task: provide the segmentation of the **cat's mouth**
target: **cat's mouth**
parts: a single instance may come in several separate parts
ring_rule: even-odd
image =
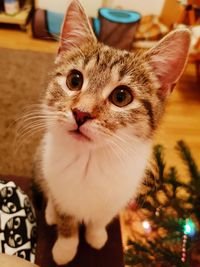
[[[92,141],[91,138],[90,138],[79,129],[81,128],[77,128],[77,129],[69,131],[70,135],[71,135],[77,140],[82,141],[86,141],[90,142]]]

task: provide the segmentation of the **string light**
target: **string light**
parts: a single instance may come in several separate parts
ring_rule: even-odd
[[[149,222],[146,220],[145,219],[142,223],[143,227],[144,228],[146,232],[150,232],[151,231],[151,227]]]
[[[194,222],[190,219],[186,219],[186,222],[184,228],[184,234],[191,236],[195,236],[194,235],[196,231],[196,228]]]
[[[155,214],[157,217],[161,214],[160,213],[161,208],[159,206],[156,210]]]
[[[184,234],[183,237],[182,246],[182,250],[181,261],[184,262],[186,261],[186,248],[187,238],[187,234]]]
[[[184,229],[184,233],[182,243],[182,248],[181,261],[184,262],[186,261],[186,247],[188,236],[193,236],[195,234],[196,230],[195,225],[193,221],[191,219],[187,218],[185,221]]]

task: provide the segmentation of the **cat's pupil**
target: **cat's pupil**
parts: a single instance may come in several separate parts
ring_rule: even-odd
[[[118,92],[116,96],[116,100],[119,102],[123,102],[124,101],[126,97],[126,92],[125,94],[124,90],[120,90],[120,92]]]
[[[78,86],[80,81],[80,75],[78,74],[74,74],[72,78],[71,82],[74,87]]]

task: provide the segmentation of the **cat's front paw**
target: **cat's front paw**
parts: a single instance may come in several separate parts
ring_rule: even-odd
[[[99,229],[95,231],[94,229],[90,230],[92,229],[88,229],[87,228],[85,237],[88,244],[92,247],[96,249],[100,249],[104,246],[107,241],[108,237],[107,232],[105,228],[101,228],[103,229]]]
[[[61,236],[60,236],[54,245],[52,252],[54,261],[57,263],[55,264],[62,265],[66,264],[69,262],[74,258],[77,252],[78,242],[78,236],[66,238]]]

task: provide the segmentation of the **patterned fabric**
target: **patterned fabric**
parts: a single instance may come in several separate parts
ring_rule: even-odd
[[[5,253],[11,255],[16,255],[20,257],[30,261],[34,263],[35,259],[36,239],[36,220],[35,213],[29,198],[24,192],[11,181],[9,182],[0,181],[0,253]]]

